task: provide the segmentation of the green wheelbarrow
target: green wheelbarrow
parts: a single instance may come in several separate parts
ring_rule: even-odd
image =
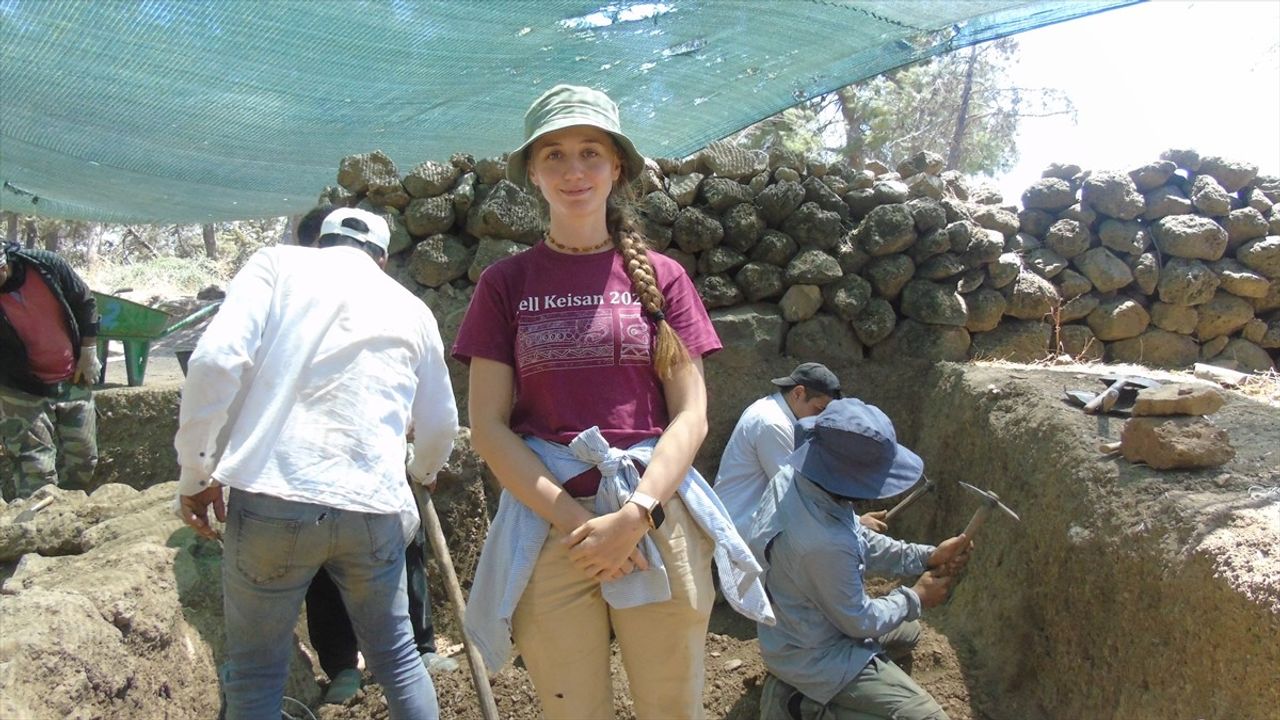
[[[143,384],[151,343],[173,333],[194,325],[216,312],[221,302],[213,303],[171,324],[168,313],[122,298],[94,291],[100,321],[97,352],[102,365],[102,372],[97,384],[105,383],[108,342],[118,340],[123,343],[128,386],[139,386]]]

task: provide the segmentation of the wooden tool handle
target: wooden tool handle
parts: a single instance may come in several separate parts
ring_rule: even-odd
[[[962,533],[972,542],[975,535],[980,529],[990,514],[992,509],[990,505],[984,505],[977,510]]]
[[[499,715],[483,661],[476,646],[467,639],[465,627],[465,600],[446,543],[442,528],[429,491],[414,482],[414,490],[419,508],[420,516],[429,539],[433,554],[444,572],[445,583],[471,671],[472,680],[479,700],[481,713],[484,720],[498,720]]]

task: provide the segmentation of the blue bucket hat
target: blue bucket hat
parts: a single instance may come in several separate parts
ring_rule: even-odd
[[[920,457],[907,448],[897,443],[893,424],[881,410],[858,399],[833,400],[821,414],[801,419],[795,427],[796,448],[786,462],[798,472],[831,493],[844,497],[863,499],[879,499],[899,494],[916,484],[923,472],[924,464]]]

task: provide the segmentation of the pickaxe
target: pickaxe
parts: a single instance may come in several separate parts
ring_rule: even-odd
[[[887,523],[925,494],[934,490],[937,485],[926,476],[923,476],[923,482],[917,485],[910,494],[888,511],[883,519],[885,523]]]
[[[997,493],[980,489],[970,484],[960,481],[961,486],[982,498],[983,502],[973,516],[963,532],[963,533],[971,543],[975,535],[985,522],[992,511],[998,508],[1016,521],[1020,521],[1019,516],[1011,509],[1002,503]]]
[[[963,533],[971,544],[976,534],[981,528],[993,510],[999,509],[1010,516],[1015,520],[1020,522],[1019,516],[1008,507],[1001,502],[999,496],[993,492],[984,490],[959,480],[961,486],[982,498],[982,503],[969,522]],[[963,575],[956,577],[952,583],[945,603],[949,603],[954,596],[954,591]]]

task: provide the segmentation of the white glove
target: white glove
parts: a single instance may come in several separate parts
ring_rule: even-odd
[[[82,346],[77,368],[77,381],[87,385],[93,385],[97,383],[102,369],[97,353],[96,346]]]

